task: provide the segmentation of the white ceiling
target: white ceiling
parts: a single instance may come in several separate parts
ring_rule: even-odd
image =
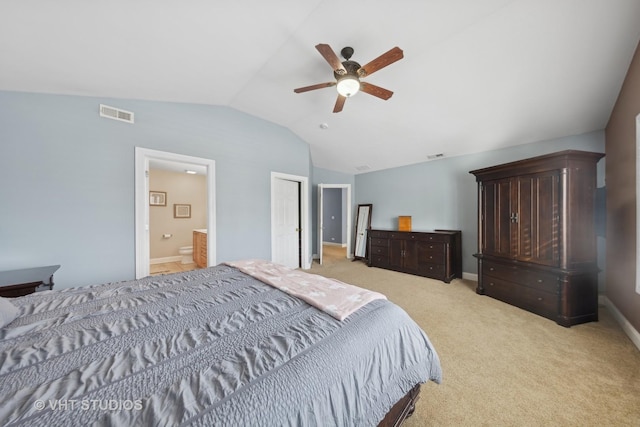
[[[356,174],[363,165],[375,170],[426,161],[431,154],[459,155],[604,129],[640,36],[640,0],[421,0],[372,1],[324,0],[217,0],[121,0],[99,1],[73,0],[22,0],[0,2],[0,90],[6,90],[224,105],[282,125],[310,144],[314,166]],[[395,92],[387,102],[361,92],[347,101],[342,113],[331,113],[336,99],[335,87],[295,95],[293,88],[334,80],[331,68],[314,47],[317,43],[329,43],[337,54],[346,45],[355,49],[353,59],[363,65],[396,45],[403,49],[405,58],[367,77],[366,81]]]

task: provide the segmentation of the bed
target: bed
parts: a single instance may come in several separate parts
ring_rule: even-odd
[[[429,338],[403,310],[380,295],[344,283],[265,262],[251,260],[187,272],[107,284],[40,292],[10,300],[18,316],[0,329],[0,419],[7,425],[43,426],[74,425],[240,426],[309,425],[370,426],[395,423],[411,412],[422,382],[441,382],[441,365]]]

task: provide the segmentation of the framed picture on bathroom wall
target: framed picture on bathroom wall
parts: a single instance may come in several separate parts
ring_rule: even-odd
[[[166,206],[166,192],[154,191],[150,191],[149,194],[149,205],[152,206]]]
[[[174,218],[191,218],[191,205],[189,204],[174,204]]]

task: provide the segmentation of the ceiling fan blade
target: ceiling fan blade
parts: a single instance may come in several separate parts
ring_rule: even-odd
[[[384,100],[388,100],[393,94],[393,92],[389,90],[383,88],[366,82],[360,82],[360,90],[371,95],[375,96]]]
[[[346,100],[346,97],[339,94],[334,107],[333,113],[337,113],[342,111],[344,104]]]
[[[403,52],[400,48],[396,46],[390,50],[363,66],[358,70],[358,74],[360,77],[364,77],[373,73],[403,58]]]
[[[295,89],[294,90],[295,93],[301,93],[313,90],[334,86],[336,85],[336,82],[326,82],[328,83],[324,83],[308,86]]]
[[[342,64],[342,63],[331,47],[327,44],[319,44],[315,46],[316,48],[333,69],[336,74],[341,75],[346,74],[346,70]]]

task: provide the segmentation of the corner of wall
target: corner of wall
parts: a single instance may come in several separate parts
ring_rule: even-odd
[[[623,330],[637,348],[640,350],[640,334],[618,309],[605,295],[599,295],[599,304],[604,305],[610,312],[614,318],[620,325]]]

